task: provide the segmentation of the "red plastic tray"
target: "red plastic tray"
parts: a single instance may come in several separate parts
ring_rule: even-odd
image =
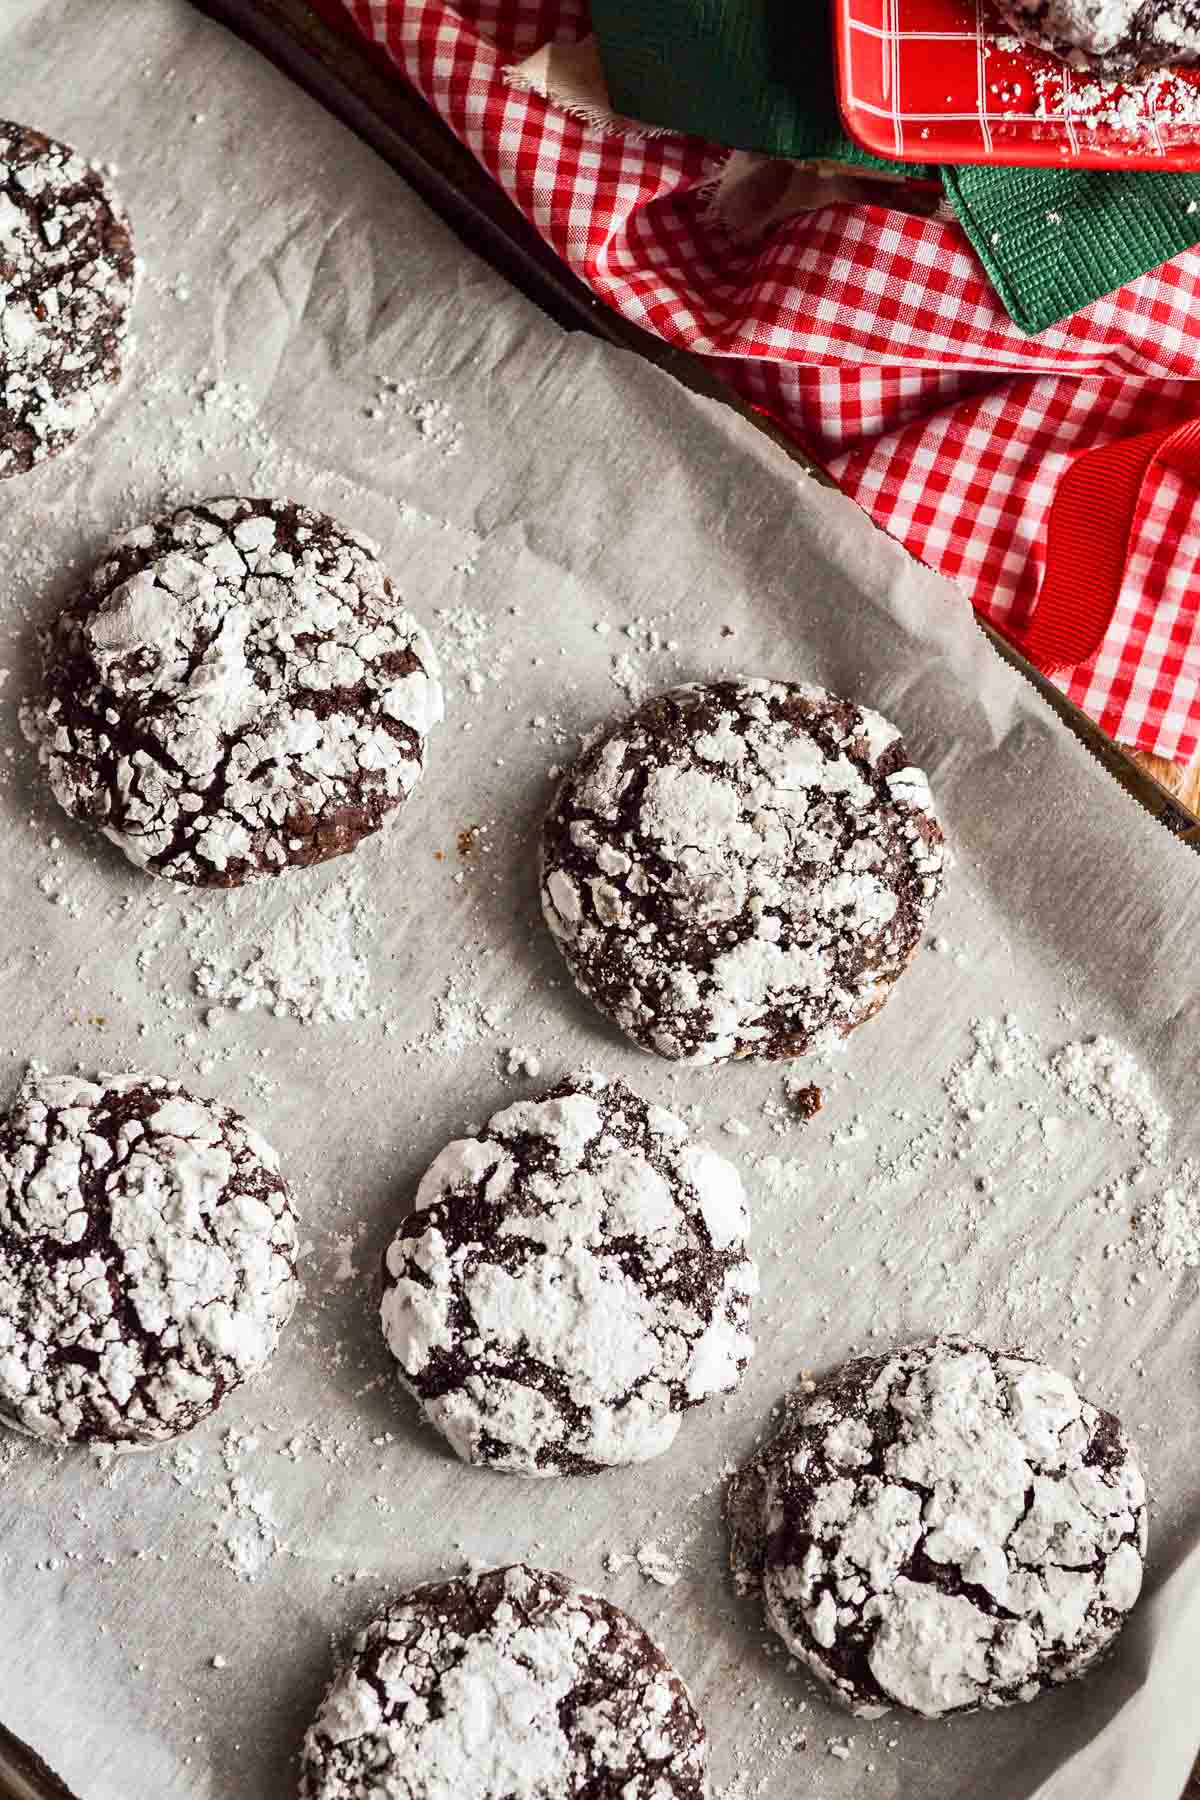
[[[1170,71],[1128,87],[1101,82],[1018,42],[987,0],[835,0],[839,99],[847,130],[863,148],[886,159],[915,162],[1200,170],[1200,70]]]

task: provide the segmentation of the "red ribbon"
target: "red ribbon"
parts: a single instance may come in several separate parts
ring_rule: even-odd
[[[1049,674],[1085,662],[1100,646],[1115,611],[1130,554],[1132,535],[1149,480],[1164,466],[1200,483],[1200,419],[1194,419],[1081,452],[1070,464],[1054,496],[1047,522],[1045,573],[1033,615],[1023,631],[1012,635],[1014,643],[1036,666]]]

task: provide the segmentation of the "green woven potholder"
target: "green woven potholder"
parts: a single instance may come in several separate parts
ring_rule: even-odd
[[[844,132],[834,98],[831,12],[825,1],[733,0],[592,0],[592,18],[614,109],[626,116],[748,150],[788,158],[838,161],[854,166],[917,174],[909,165],[883,161],[861,150]]]
[[[859,149],[843,130],[835,102],[830,8],[821,0],[592,0],[592,17],[613,105],[619,113],[736,147],[782,157],[834,161],[861,168],[929,175],[928,167],[880,161]],[[1200,174],[962,167],[940,169],[951,203],[1015,324],[1027,333],[1039,332],[1200,241]]]
[[[1200,241],[1200,174],[1114,173],[1086,170],[993,169],[961,166],[942,170],[948,196],[1008,312],[1021,329],[1031,334],[1054,324]]]

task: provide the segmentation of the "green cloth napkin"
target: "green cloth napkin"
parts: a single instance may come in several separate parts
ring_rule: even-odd
[[[782,157],[834,161],[855,167],[929,175],[930,168],[882,161],[858,149],[842,127],[834,95],[831,10],[823,0],[591,0],[592,19],[614,109],[624,115],[740,148]],[[1039,332],[1200,241],[1200,171],[1193,174],[957,166],[940,169],[948,197],[1016,326],[1028,333]]]

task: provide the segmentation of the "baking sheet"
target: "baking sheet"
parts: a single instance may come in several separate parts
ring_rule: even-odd
[[[6,110],[114,164],[146,264],[131,372],[116,406],[82,448],[3,493],[0,725],[0,1100],[31,1057],[61,1069],[148,1066],[241,1105],[281,1150],[305,1218],[307,1297],[269,1374],[176,1448],[108,1459],[0,1440],[0,1715],[87,1800],[273,1800],[292,1789],[295,1747],[327,1677],[334,1643],[405,1584],[524,1556],[599,1588],[644,1621],[691,1683],[712,1735],[714,1790],[727,1798],[1176,1800],[1200,1737],[1192,1689],[1200,1632],[1195,1249],[1179,1166],[1194,1152],[1197,897],[1192,860],[1114,787],[977,635],[966,604],[738,420],[630,356],[563,334],[467,254],[371,153],[241,44],[172,0],[111,5],[23,3],[0,11]],[[931,775],[959,859],[933,937],[891,1005],[832,1064],[812,1069],[827,1103],[807,1127],[789,1118],[780,1069],[674,1070],[627,1047],[575,996],[538,918],[531,851],[552,768],[641,688],[732,669],[814,679],[875,704],[898,721]],[[719,1485],[799,1370],[949,1326],[1046,1354],[1123,1415],[1139,1440],[1157,1497],[1149,1594],[1107,1667],[1031,1709],[941,1723],[851,1721],[769,1655],[759,1617],[725,1579]],[[229,900],[153,884],[53,811],[20,742],[15,709],[32,673],[31,634],[111,530],[185,498],[224,491],[288,493],[369,532],[446,655],[450,709],[424,782],[397,828],[344,862]],[[397,1392],[374,1325],[375,1268],[420,1173],[445,1140],[584,1059],[685,1110],[748,1175],[764,1279],[759,1354],[738,1397],[690,1416],[671,1454],[634,1472],[531,1486],[460,1467]],[[1070,1096],[1051,1073],[1053,1053],[1102,1033],[1139,1063],[1170,1128],[1143,1097]],[[972,1060],[972,1022],[1010,1018],[1027,1065],[990,1075]],[[649,1580],[635,1554],[650,1543],[677,1582]]]

